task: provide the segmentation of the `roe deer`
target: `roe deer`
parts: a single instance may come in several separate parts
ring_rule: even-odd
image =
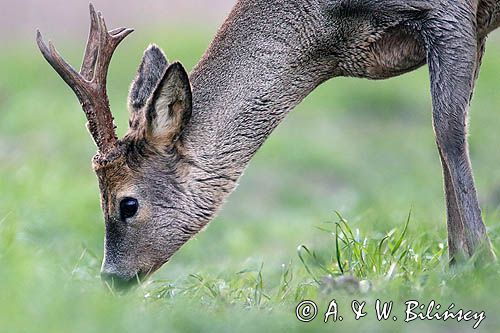
[[[102,277],[116,285],[128,285],[149,275],[165,263],[180,247],[209,222],[236,185],[239,178],[251,158],[286,114],[323,81],[339,76],[383,79],[409,72],[427,63],[429,67],[433,108],[433,121],[438,149],[443,168],[447,210],[449,254],[451,261],[470,256],[482,247],[487,257],[495,258],[482,220],[469,159],[466,137],[468,109],[488,34],[500,25],[500,0],[239,0],[201,60],[189,76],[180,63],[169,64],[161,49],[153,45],[146,50],[129,94],[129,130],[123,139],[117,139],[106,93],[107,70],[115,47],[133,30],[122,28],[108,32],[103,18],[90,6],[91,27],[82,67],[79,73],[63,60],[52,45],[47,46],[38,31],[37,42],[45,58],[75,92],[88,119],[88,128],[98,148],[92,164],[99,183],[106,232]]]

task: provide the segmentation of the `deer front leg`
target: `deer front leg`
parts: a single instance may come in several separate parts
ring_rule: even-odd
[[[471,253],[469,250],[465,237],[463,220],[462,219],[450,172],[447,163],[441,150],[438,143],[438,149],[441,161],[443,171],[445,195],[447,210],[447,221],[448,243],[449,255],[450,263],[454,263],[459,258],[467,258]]]
[[[427,61],[429,66],[433,107],[433,121],[436,139],[443,167],[448,215],[448,230],[449,254],[452,262],[462,256],[468,257],[475,253],[480,246],[484,246],[489,256],[494,257],[482,218],[475,187],[469,155],[466,136],[467,128],[467,114],[477,68],[479,64],[474,18],[468,8],[459,8],[466,5],[457,4],[454,8],[447,8],[447,12],[439,13],[435,17],[445,17],[446,19],[435,18],[428,21],[424,30],[424,38],[427,45]]]
[[[438,144],[438,149],[443,171],[445,194],[446,198],[447,212],[448,244],[450,258],[450,262],[454,263],[457,257],[465,258],[471,255],[474,252],[469,250],[465,237],[464,226],[455,193],[455,191],[448,166],[440,147]],[[483,38],[478,41],[477,45],[475,71],[469,102],[472,97],[472,92],[479,73],[480,67],[484,53],[485,43],[485,38]]]

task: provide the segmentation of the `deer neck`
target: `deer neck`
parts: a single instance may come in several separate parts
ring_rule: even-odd
[[[307,34],[315,29],[314,15],[303,15],[287,12],[266,15],[261,6],[260,13],[254,13],[252,8],[236,8],[224,24],[201,60],[190,75],[193,95],[193,110],[190,122],[183,134],[187,154],[198,170],[198,179],[205,179],[203,193],[208,193],[206,186],[213,185],[216,190],[211,194],[214,204],[219,204],[225,195],[231,192],[250,160],[269,135],[286,115],[293,108],[316,87],[325,80],[335,75],[336,61],[322,50],[316,38]]]

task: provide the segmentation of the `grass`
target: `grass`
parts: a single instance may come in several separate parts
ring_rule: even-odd
[[[102,251],[103,228],[96,180],[89,166],[95,149],[84,128],[84,117],[72,93],[41,58],[32,41],[22,41],[0,53],[0,181],[0,328],[2,332],[90,332],[94,331],[173,332],[333,331],[337,329],[364,331],[472,331],[473,322],[416,321],[403,324],[404,301],[415,299],[427,304],[432,298],[447,308],[452,303],[461,308],[487,312],[479,331],[495,331],[497,327],[499,265],[475,267],[474,263],[450,269],[447,265],[446,230],[440,166],[431,126],[429,87],[426,68],[399,78],[378,82],[338,78],[319,87],[286,119],[257,154],[220,216],[203,232],[181,249],[167,265],[144,285],[127,295],[116,295],[104,287],[98,278]],[[492,38],[471,110],[470,147],[483,212],[494,246],[499,246],[500,160],[497,129],[500,119],[497,79],[500,68],[500,45]],[[119,49],[109,72],[110,99],[121,135],[126,131],[126,92],[147,40],[162,45],[171,59],[181,59],[188,69],[194,65],[208,43],[214,31],[180,30],[159,37],[155,31],[138,33]],[[312,323],[300,323],[295,317],[295,307],[303,299],[315,300],[321,312]],[[393,301],[398,320],[377,321],[374,313],[375,300]],[[332,299],[336,299],[345,321],[324,324],[321,317]],[[81,47],[62,41],[56,43],[71,63],[79,62]],[[352,300],[366,301],[367,317],[354,321],[350,308]]]

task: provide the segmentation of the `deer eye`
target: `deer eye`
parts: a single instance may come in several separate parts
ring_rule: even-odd
[[[128,197],[123,199],[122,199],[120,203],[120,218],[124,221],[125,219],[133,217],[136,213],[138,209],[138,203],[137,199]]]

